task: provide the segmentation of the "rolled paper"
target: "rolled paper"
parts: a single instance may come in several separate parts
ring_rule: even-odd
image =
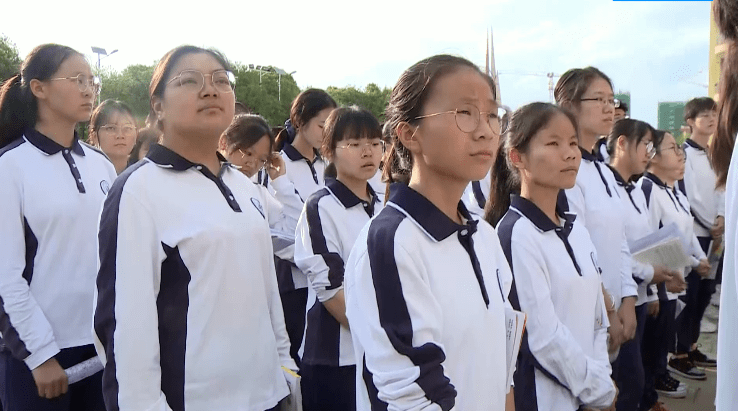
[[[99,358],[96,356],[66,369],[65,372],[68,378],[68,384],[73,384],[82,380],[103,370],[104,368]]]

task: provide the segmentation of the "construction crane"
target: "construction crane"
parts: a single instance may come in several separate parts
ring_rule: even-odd
[[[538,72],[507,71],[497,71],[497,75],[511,75],[526,76],[547,77],[548,81],[549,99],[551,103],[555,103],[554,96],[554,88],[555,86],[554,79],[558,78],[562,75],[551,72],[546,73]]]

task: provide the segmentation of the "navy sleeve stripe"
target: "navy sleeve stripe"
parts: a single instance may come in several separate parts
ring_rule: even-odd
[[[322,188],[308,198],[305,207],[306,214],[313,253],[317,255],[321,255],[329,269],[328,278],[331,285],[326,289],[330,290],[338,288],[343,284],[344,274],[344,262],[340,255],[334,252],[329,252],[325,236],[323,232],[321,219],[319,213],[319,203],[322,198],[327,196],[331,193],[326,188]]]
[[[116,328],[115,307],[116,298],[115,294],[118,222],[119,208],[124,185],[131,174],[148,162],[140,161],[127,169],[115,180],[104,203],[101,216],[98,236],[100,267],[96,283],[98,294],[97,306],[95,310],[94,321],[94,327],[96,335],[105,348],[106,360],[102,384],[104,400],[108,411],[119,411],[118,394],[119,388],[116,376],[116,366],[114,352],[114,341],[113,336]]]
[[[2,344],[10,350],[14,357],[22,360],[31,355],[25,344],[21,339],[17,329],[12,324],[8,315],[4,309],[4,302],[1,296],[0,298],[0,332],[2,335]]]
[[[449,410],[455,405],[456,390],[444,373],[442,364],[446,358],[445,353],[438,345],[427,343],[419,347],[413,347],[413,332],[411,319],[404,296],[395,256],[395,233],[406,215],[391,207],[386,207],[370,225],[367,244],[371,272],[376,295],[380,324],[385,331],[391,344],[397,352],[408,357],[420,370],[420,374],[416,382],[424,392],[426,397],[445,411]]]
[[[7,146],[0,148],[0,157],[6,153],[18,147],[24,143],[26,139],[20,138],[18,138],[7,145]]]
[[[274,255],[276,277],[277,275],[277,281],[280,294],[296,290],[296,289],[292,275],[292,268],[296,266],[291,262],[287,260],[282,259]]]
[[[26,253],[25,254],[25,267],[23,273],[23,277],[30,286],[32,280],[34,268],[34,263],[38,248],[38,240],[30,227],[26,218],[24,216],[24,232]]]
[[[335,367],[339,367],[340,361],[340,324],[326,308],[321,302],[315,300],[315,304],[307,311],[307,326],[305,329],[305,336],[304,353],[302,357],[302,363],[313,365],[322,365]]]
[[[478,206],[483,210],[484,210],[486,202],[486,198],[481,188],[481,183],[478,181],[473,181],[472,184],[472,191]]]
[[[366,366],[366,358],[364,355],[363,359],[362,374],[362,378],[367,390],[368,395],[370,402],[371,407],[371,411],[388,411],[388,404],[378,398],[378,390],[375,385],[373,380],[373,376]]]
[[[158,315],[161,376],[161,389],[170,408],[174,411],[185,411],[185,363],[189,298],[188,289],[191,278],[189,271],[181,257],[178,247],[172,248],[163,243],[161,243],[167,257],[162,263],[160,289],[156,302]]]
[[[651,194],[653,186],[653,182],[648,179],[643,179],[642,181],[641,188],[644,194],[646,201],[647,207],[650,207]]]

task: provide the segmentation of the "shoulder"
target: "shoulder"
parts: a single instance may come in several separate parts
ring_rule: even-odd
[[[403,237],[397,238],[400,227],[407,217],[403,212],[392,206],[388,205],[383,208],[371,222],[368,226],[367,239],[367,245],[369,248],[384,249],[394,249],[395,243],[399,240],[400,244],[407,242]]]
[[[79,142],[84,151],[86,155],[88,154],[92,154],[95,156],[101,156],[107,160],[108,161],[110,161],[107,155],[100,149],[85,142],[81,141]]]
[[[305,203],[306,205],[306,209],[311,210],[318,210],[319,205],[323,203],[322,199],[327,199],[331,197],[330,192],[327,188],[324,187],[319,189],[315,192],[310,195]]]
[[[21,146],[25,143],[25,139],[21,138],[19,138],[14,140],[4,147],[0,149],[0,158]]]

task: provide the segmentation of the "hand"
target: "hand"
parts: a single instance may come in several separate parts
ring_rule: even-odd
[[[55,358],[52,357],[31,372],[37,386],[39,396],[48,399],[52,399],[60,396],[66,393],[68,389],[68,379],[66,374]]]
[[[618,311],[618,315],[623,325],[623,343],[631,340],[635,337],[637,325],[637,321],[635,313],[635,297],[627,297],[624,298]]]
[[[660,310],[660,304],[658,300],[648,303],[647,310],[647,314],[655,319],[658,315]]]
[[[674,272],[672,279],[664,283],[668,292],[675,293],[680,293],[686,290],[687,284],[683,278],[678,272]]]
[[[286,168],[284,160],[280,154],[276,152],[272,152],[270,159],[267,161],[266,168],[267,172],[271,180],[274,180],[279,177],[286,173]]]
[[[620,346],[624,341],[624,334],[622,322],[616,311],[608,315],[610,323],[610,327],[608,329],[608,333],[610,337],[608,350],[610,352],[615,352]]]
[[[724,225],[725,221],[723,216],[718,216],[715,220],[714,224],[713,225],[709,231],[714,240],[723,235],[724,231]]]
[[[613,384],[615,387],[615,392],[616,390],[615,396],[612,403],[610,407],[607,408],[602,410],[603,411],[614,411],[616,410],[616,406],[619,395],[619,391],[617,386],[615,382],[613,380]]]
[[[696,272],[703,278],[709,275],[709,272],[711,267],[707,259],[701,259],[699,264],[695,269]]]
[[[652,279],[651,284],[657,284],[671,280],[673,276],[673,272],[667,268],[663,266],[654,266],[654,274]]]

